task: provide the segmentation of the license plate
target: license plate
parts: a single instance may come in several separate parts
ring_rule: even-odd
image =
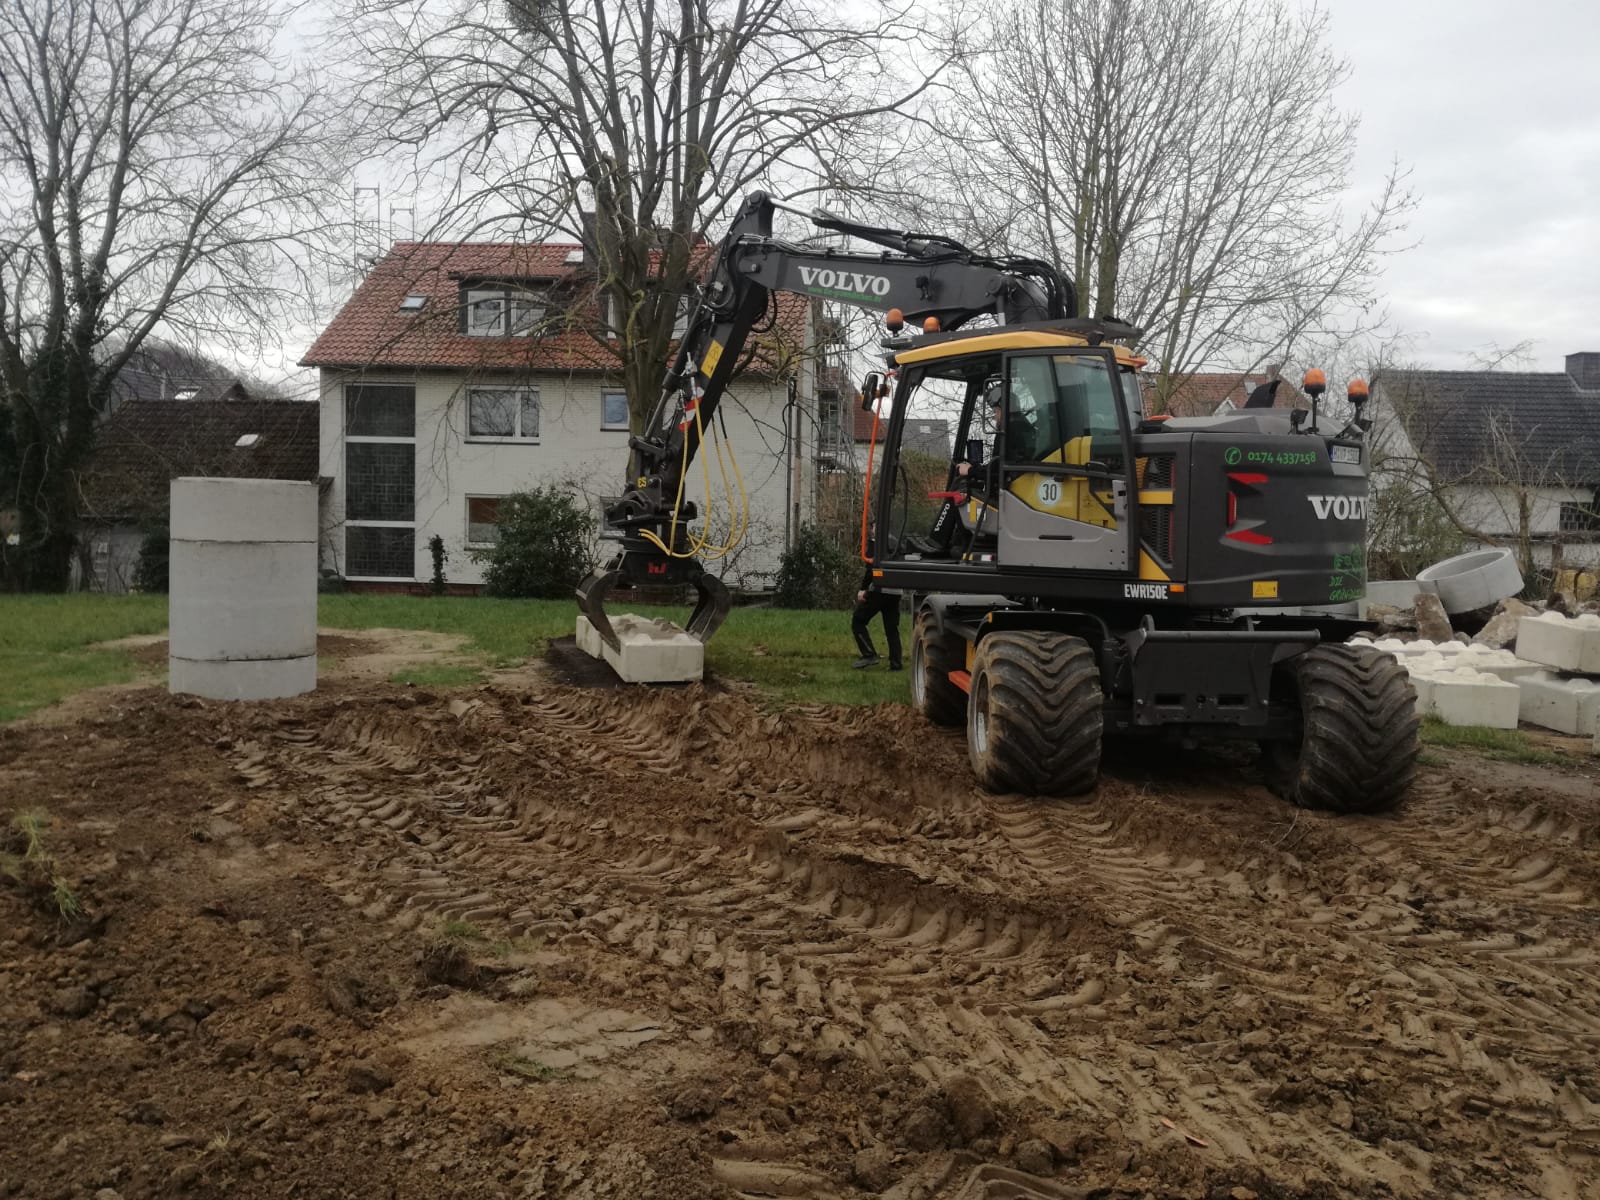
[[[1360,446],[1334,445],[1329,448],[1332,463],[1359,464],[1361,460],[1361,450]]]

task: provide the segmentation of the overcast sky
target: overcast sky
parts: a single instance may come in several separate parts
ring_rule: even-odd
[[[1532,360],[1521,369],[1560,370],[1565,353],[1600,349],[1600,5],[1593,0],[1329,0],[1334,46],[1354,67],[1340,102],[1362,114],[1357,177],[1371,187],[1395,157],[1413,168],[1412,183],[1421,200],[1410,226],[1417,247],[1390,261],[1383,280],[1395,326],[1413,337],[1409,357],[1439,368],[1469,368],[1472,351],[1533,339]]]

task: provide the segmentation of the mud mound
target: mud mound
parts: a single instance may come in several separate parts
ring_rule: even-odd
[[[1600,816],[1590,791],[1456,766],[1427,774],[1407,807],[1391,817],[1332,819],[1284,808],[1238,757],[1113,766],[1098,792],[1073,803],[984,794],[971,785],[963,742],[901,708],[764,710],[752,696],[700,686],[677,690],[486,687],[449,694],[348,685],[268,707],[188,704],[152,693],[92,723],[63,729],[0,732],[0,810],[48,808],[52,849],[100,926],[70,936],[17,889],[0,889],[0,1124],[0,1182],[36,1193],[437,1194],[561,1196],[1290,1196],[1579,1196],[1595,1177],[1600,1105],[1596,943]]]

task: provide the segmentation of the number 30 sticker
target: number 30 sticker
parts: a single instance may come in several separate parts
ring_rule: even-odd
[[[1052,478],[1048,478],[1040,481],[1038,488],[1038,497],[1041,504],[1048,506],[1054,506],[1060,501],[1062,494],[1062,488],[1059,480]]]

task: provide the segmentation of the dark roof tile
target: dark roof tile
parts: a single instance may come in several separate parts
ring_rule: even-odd
[[[1396,412],[1417,451],[1450,481],[1489,482],[1512,474],[1524,482],[1547,480],[1553,485],[1600,486],[1600,395],[1580,391],[1566,373],[1392,370],[1381,373],[1374,381],[1385,402]]]
[[[144,520],[166,512],[171,479],[183,476],[216,476],[315,481],[318,475],[320,406],[316,403],[276,400],[230,400],[208,401],[134,400],[121,406],[98,427],[94,449],[78,477],[84,517],[99,521]],[[236,443],[246,434],[260,435],[254,447],[241,448]]]

